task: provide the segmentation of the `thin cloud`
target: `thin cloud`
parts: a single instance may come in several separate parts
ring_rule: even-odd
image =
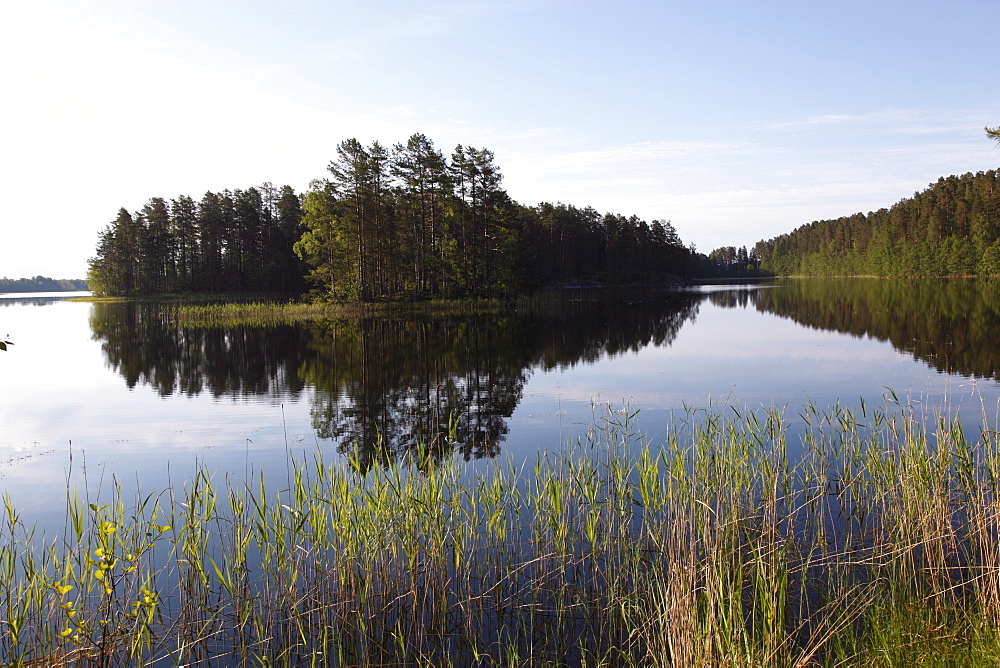
[[[325,50],[316,56],[308,57],[304,60],[325,60],[330,61],[357,60],[365,58],[372,52],[384,49],[395,42],[426,37],[441,37],[455,30],[459,23],[465,22],[471,17],[481,20],[487,20],[486,15],[518,9],[520,4],[499,2],[474,4],[465,2],[451,2],[392,23],[378,22],[369,29],[354,32],[349,36],[334,40],[335,48]]]
[[[661,142],[643,142],[592,150],[541,156],[522,156],[521,160],[514,158],[514,163],[534,173],[552,174],[557,173],[578,175],[613,168],[630,172],[639,171],[648,171],[652,165],[654,169],[680,167],[686,164],[679,161],[696,156],[703,158],[736,151],[742,147],[738,144],[731,144],[708,142],[689,142],[665,141]]]
[[[911,121],[920,116],[919,112],[904,109],[890,108],[861,114],[827,114],[789,121],[773,123],[766,125],[766,129],[783,129],[848,124],[852,123],[859,124],[866,124],[897,123],[907,121]]]
[[[850,122],[858,119],[859,116],[829,114],[825,115],[791,121],[772,123],[765,126],[770,129],[781,129],[822,125],[826,125]]]

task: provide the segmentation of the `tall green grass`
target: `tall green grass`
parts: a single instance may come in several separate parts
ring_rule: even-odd
[[[326,461],[321,451],[290,463],[287,485],[275,493],[263,477],[218,479],[201,470],[181,488],[149,495],[115,486],[96,504],[67,493],[66,523],[58,535],[44,534],[6,498],[0,548],[0,653],[9,665],[496,665],[670,665],[679,666],[996,665],[1000,656],[1000,461],[996,431],[986,430],[969,440],[957,420],[913,417],[904,406],[879,410],[806,407],[803,442],[789,445],[780,412],[689,413],[672,426],[662,447],[643,443],[634,413],[608,411],[575,441],[519,467],[507,460],[479,473],[458,461],[429,468],[427,452],[362,476],[346,460]]]

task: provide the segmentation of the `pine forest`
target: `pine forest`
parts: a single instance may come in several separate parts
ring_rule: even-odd
[[[983,172],[940,178],[936,183],[887,209],[810,223],[778,237],[758,243],[749,255],[763,270],[776,275],[954,276],[959,275],[1000,275],[1000,182],[996,169]]]
[[[199,201],[185,195],[169,201],[155,196],[134,214],[123,208],[99,236],[96,254],[89,262],[88,283],[95,294],[126,296],[187,293],[311,293],[316,299],[369,300],[400,296],[496,296],[522,293],[540,286],[592,282],[603,284],[663,284],[690,277],[699,266],[695,252],[684,245],[670,221],[647,221],[559,203],[524,206],[511,199],[501,186],[502,175],[491,151],[459,145],[447,159],[425,135],[413,134],[406,143],[388,148],[376,142],[366,147],[354,138],[339,143],[325,179],[314,180],[304,194],[268,183],[248,189],[205,193]]]

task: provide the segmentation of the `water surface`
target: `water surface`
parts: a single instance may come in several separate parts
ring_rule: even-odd
[[[412,452],[417,443],[435,443],[437,455],[485,462],[499,456],[528,460],[581,434],[606,408],[640,410],[640,424],[650,441],[662,437],[671,423],[703,410],[774,409],[783,412],[793,434],[804,404],[878,405],[891,395],[921,411],[958,410],[974,425],[998,415],[1000,282],[981,279],[923,280],[816,279],[749,286],[714,286],[673,292],[567,291],[562,306],[532,313],[436,318],[311,322],[273,327],[177,327],[168,308],[150,304],[89,304],[36,294],[0,299],[0,331],[16,343],[0,356],[0,484],[18,503],[41,514],[59,512],[68,478],[93,490],[112,482],[147,490],[180,484],[199,462],[219,476],[248,476],[263,471],[281,480],[289,454],[307,455],[319,448],[329,457],[351,457],[358,468],[379,466]]]

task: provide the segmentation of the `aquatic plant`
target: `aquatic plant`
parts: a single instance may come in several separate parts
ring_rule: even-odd
[[[226,325],[272,326],[307,320],[407,316],[443,316],[498,311],[507,302],[491,299],[475,299],[449,300],[437,299],[416,301],[400,300],[377,302],[323,302],[311,303],[289,302],[232,302],[201,304],[180,304],[174,313],[175,320],[182,326],[216,327]]]
[[[950,416],[922,417],[891,401],[880,410],[805,407],[802,455],[792,461],[781,411],[688,412],[672,425],[663,444],[654,446],[640,435],[635,411],[607,411],[578,438],[518,468],[510,459],[480,473],[457,460],[440,463],[418,447],[407,460],[360,473],[347,457],[327,462],[322,452],[289,462],[286,484],[276,493],[263,476],[214,478],[202,469],[181,489],[143,495],[116,485],[93,503],[68,490],[66,524],[59,536],[45,535],[5,498],[0,557],[0,657],[8,665],[135,664],[292,665],[695,665],[762,666],[943,664],[988,665],[1000,656],[1000,463],[997,432],[986,428],[972,441]]]

